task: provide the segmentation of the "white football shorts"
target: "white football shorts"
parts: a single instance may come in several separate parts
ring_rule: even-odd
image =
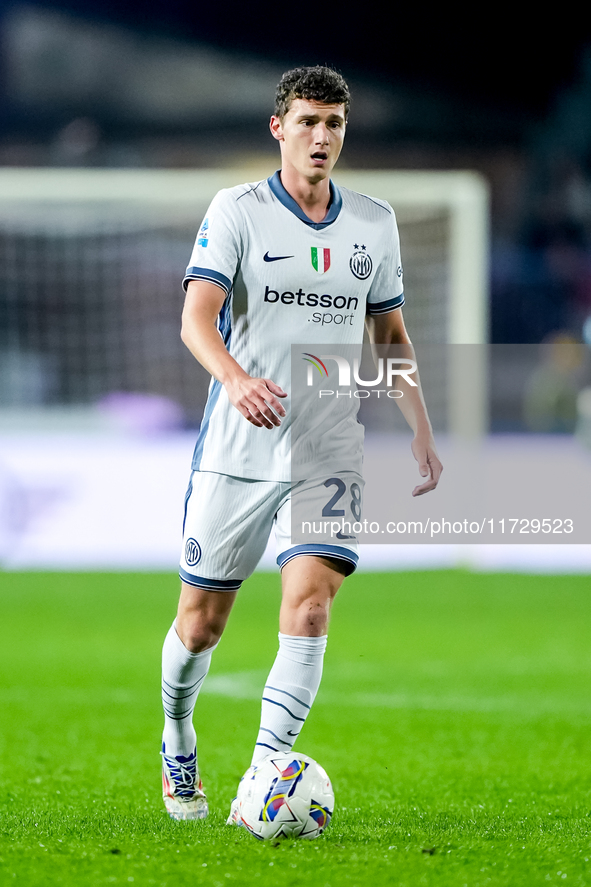
[[[362,484],[360,478],[352,472],[343,472],[339,478],[318,479],[295,483],[246,479],[212,472],[192,471],[185,500],[180,578],[188,584],[214,591],[235,591],[255,570],[265,550],[274,524],[275,528],[277,563],[281,569],[289,560],[302,555],[317,555],[341,561],[348,575],[355,570],[358,559],[358,544],[354,535],[342,533],[333,521],[321,520],[323,514],[335,512],[335,497],[341,487]],[[310,519],[310,541],[297,540],[298,544],[293,544],[291,530],[292,500],[294,496],[306,504],[303,515],[317,518],[316,524]]]

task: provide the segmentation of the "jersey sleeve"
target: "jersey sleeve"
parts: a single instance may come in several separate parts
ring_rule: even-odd
[[[237,207],[236,195],[229,190],[221,190],[214,198],[199,229],[188,266],[183,281],[183,287],[185,292],[190,280],[204,280],[215,284],[222,288],[228,296],[232,289],[234,279],[239,268],[242,252],[242,238],[240,228],[240,215]]]
[[[389,210],[389,216],[385,226],[385,233],[386,243],[384,253],[373,280],[367,298],[367,314],[372,315],[378,315],[388,313],[404,305],[403,275],[400,251],[400,240],[394,211],[386,204]]]

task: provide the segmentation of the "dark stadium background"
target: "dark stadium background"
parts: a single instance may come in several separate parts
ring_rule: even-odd
[[[542,9],[531,4],[307,3],[231,0],[0,0],[0,625],[0,884],[91,887],[106,884],[219,887],[227,885],[349,887],[519,887],[591,884],[590,788],[591,432],[591,19],[568,3]],[[341,68],[354,92],[351,123],[337,173],[386,169],[385,181],[411,181],[422,202],[399,207],[408,298],[406,313],[445,470],[437,491],[412,499],[418,476],[407,428],[393,432],[381,399],[375,417],[385,423],[366,436],[365,464],[377,471],[376,497],[398,523],[411,505],[441,523],[457,506],[463,517],[491,518],[490,501],[501,499],[503,532],[522,518],[563,521],[579,508],[588,544],[570,544],[567,535],[497,536],[498,544],[447,544],[399,533],[397,544],[363,545],[361,567],[337,596],[322,687],[298,747],[325,766],[335,788],[337,812],[325,840],[262,844],[224,826],[229,804],[248,761],[259,721],[261,691],[276,649],[279,585],[272,538],[258,571],[245,583],[198,703],[199,760],[212,811],[207,823],[174,823],[165,814],[159,791],[161,710],[158,697],[161,643],[176,610],[184,496],[208,379],[179,338],[182,274],[205,206],[203,192],[276,170],[278,151],[267,129],[276,78],[291,65],[321,63]],[[490,266],[489,346],[447,346],[448,339],[482,343],[485,335],[448,334],[446,301],[460,290],[450,271],[452,199],[441,208],[432,183],[443,181],[467,204],[461,183],[473,185],[483,199],[455,235],[455,269]],[[410,328],[423,285],[435,310]],[[472,276],[456,314],[479,304]],[[441,171],[441,175],[397,176],[397,170]],[[490,243],[486,239],[487,189],[490,194]]]
[[[353,114],[345,159],[350,167],[477,169],[485,174],[492,191],[491,338],[493,342],[540,342],[559,329],[581,337],[581,321],[591,310],[591,27],[571,15],[531,15],[506,6],[461,12],[446,5],[400,4],[393,8],[374,2],[341,6],[256,3],[120,2],[113,0],[69,0],[26,4],[0,2],[0,26],[4,46],[0,95],[0,164],[9,166],[82,165],[198,166],[216,165],[229,147],[269,153],[272,149],[262,116],[220,120],[198,112],[171,126],[145,116],[140,123],[110,108],[108,102],[22,101],[12,89],[6,24],[15,10],[62,12],[86,21],[123,27],[129,33],[238,53],[240,58],[286,68],[294,64],[327,63],[338,67],[357,84],[361,83],[387,97],[388,115],[361,127]],[[92,128],[87,153],[63,150],[68,124],[81,119]]]
[[[405,317],[417,348],[426,347],[431,365],[419,355],[425,394],[437,436],[458,431],[459,418],[504,446],[503,435],[532,435],[527,444],[548,455],[547,467],[587,463],[591,438],[591,26],[566,15],[528,17],[521,11],[496,7],[464,12],[441,5],[319,4],[140,2],[105,0],[0,1],[0,565],[176,568],[178,505],[186,487],[186,467],[204,409],[208,378],[179,339],[182,276],[205,204],[197,206],[198,185],[183,188],[184,204],[138,214],[129,191],[85,207],[77,182],[134,182],[146,197],[156,182],[166,196],[171,170],[185,170],[192,182],[231,170],[232,182],[257,179],[278,168],[277,146],[267,130],[274,90],[281,73],[294,65],[326,64],[338,67],[350,82],[353,97],[350,126],[337,174],[371,170],[428,172],[411,180],[453,182],[453,199],[464,199],[458,182],[471,181],[482,196],[477,222],[457,236],[467,251],[454,267],[480,269],[463,290],[451,273],[452,217],[410,223],[398,206],[408,297]],[[440,368],[455,362],[430,346],[445,336],[450,294],[463,321],[481,304],[479,333],[454,332],[455,341],[492,343],[472,377],[472,398]],[[149,496],[130,465],[147,465],[157,449],[163,467],[145,505],[153,512],[150,538],[130,533],[137,496]],[[360,414],[368,434],[408,430],[378,407]],[[551,546],[554,567],[591,561],[591,546]],[[96,468],[92,495],[78,472],[91,446],[109,484]],[[58,210],[47,195],[35,203],[40,180],[60,188]],[[106,488],[124,504],[115,510],[121,527],[99,516],[112,508]],[[453,550],[431,544],[431,556],[454,560]],[[429,282],[429,309],[421,315],[421,288]],[[27,181],[31,198],[9,196]],[[443,487],[456,490],[449,466]],[[95,524],[79,531],[90,512]],[[108,430],[113,450],[102,444]]]

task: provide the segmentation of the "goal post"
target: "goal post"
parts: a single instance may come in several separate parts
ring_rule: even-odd
[[[462,348],[458,346],[484,346],[489,340],[489,192],[485,178],[473,171],[364,171],[335,176],[345,186],[388,200],[396,212],[400,231],[407,300],[404,311],[408,327],[417,346],[422,343],[437,346],[438,356],[428,350],[420,368],[427,389],[435,392],[429,410],[439,426],[463,441],[478,441],[487,431],[489,422],[487,349],[483,347]]]
[[[487,184],[481,175],[471,171],[361,171],[336,174],[334,180],[350,188],[387,200],[396,212],[403,238],[406,221],[420,213],[424,219],[444,214],[448,217],[447,249],[448,265],[448,291],[445,298],[447,315],[443,335],[446,342],[452,344],[485,344],[488,340],[488,290],[489,198]],[[408,264],[402,242],[402,256],[406,274]]]
[[[7,379],[7,368],[37,381],[25,387],[14,380],[0,396],[0,407],[45,408],[90,404],[111,391],[132,390],[158,394],[179,400],[191,419],[197,420],[203,405],[196,393],[194,364],[177,335],[182,295],[180,283],[197,231],[208,204],[219,189],[267,177],[273,169],[247,166],[240,168],[191,170],[101,169],[0,169],[0,370]],[[404,316],[416,346],[485,345],[488,337],[488,191],[484,178],[471,171],[335,171],[335,183],[386,200],[392,204],[399,221],[407,298]],[[466,379],[452,357],[448,368],[445,416],[439,416],[439,426],[463,436],[479,436],[486,428],[486,369],[483,349],[478,349],[483,356]],[[426,377],[443,384],[437,367],[426,367]]]

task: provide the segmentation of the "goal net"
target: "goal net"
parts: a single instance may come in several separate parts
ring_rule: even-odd
[[[208,378],[180,341],[181,281],[201,221],[212,197],[221,188],[265,177],[270,171],[239,169],[191,171],[106,170],[3,170],[0,176],[0,413],[47,415],[89,410],[116,391],[160,396],[179,404],[189,424],[197,424],[202,412]],[[455,384],[453,367],[442,368],[444,346],[449,343],[483,344],[487,337],[487,189],[479,175],[467,172],[344,172],[335,175],[336,183],[390,201],[396,212],[400,228],[406,292],[405,321],[419,352],[420,368],[435,426],[442,429],[478,432],[484,427],[484,368],[471,374],[469,389]],[[444,397],[442,389],[458,391],[458,396]]]

